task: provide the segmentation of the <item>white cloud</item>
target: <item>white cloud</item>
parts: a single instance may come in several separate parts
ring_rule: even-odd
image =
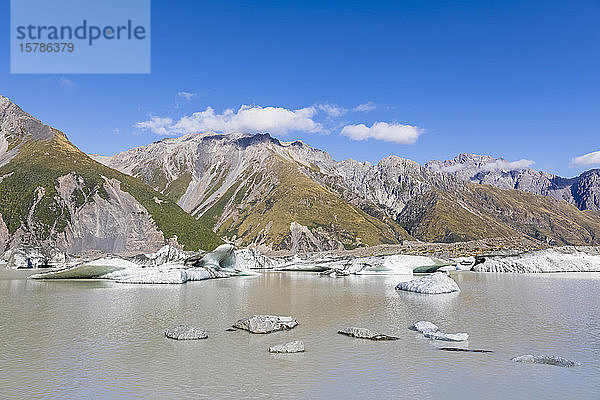
[[[321,124],[312,119],[318,111],[313,106],[296,110],[292,110],[280,107],[264,107],[243,105],[236,111],[232,109],[227,109],[221,114],[215,112],[213,108],[207,106],[206,110],[183,117],[175,122],[171,119],[152,116],[150,120],[137,123],[135,127],[153,132],[160,135],[173,135],[211,131],[225,133],[238,132],[257,133],[266,132],[283,135],[293,131],[299,131],[315,133],[326,132]]]
[[[358,112],[368,112],[374,110],[376,107],[374,103],[369,101],[369,102],[361,104],[360,104],[353,109],[353,111]]]
[[[315,107],[319,110],[323,112],[330,117],[339,117],[346,114],[351,111],[352,112],[368,112],[374,110],[376,107],[374,103],[369,101],[369,102],[357,105],[355,108],[349,109],[333,104],[316,104]]]
[[[177,96],[180,97],[184,98],[189,101],[190,100],[195,96],[195,93],[193,93],[185,91],[181,91],[179,92],[178,92]]]
[[[424,131],[421,129],[415,126],[393,123],[389,124],[385,122],[375,122],[370,128],[363,124],[353,125],[348,125],[343,128],[340,134],[344,136],[347,136],[353,140],[366,140],[370,138],[402,144],[413,144]]]
[[[529,168],[535,162],[532,160],[523,159],[515,161],[507,161],[503,159],[497,159],[493,161],[479,166],[472,171],[468,165],[458,163],[453,165],[450,165],[439,168],[434,168],[434,170],[450,173],[455,173],[459,171],[469,169],[469,172],[474,175],[480,172],[499,171],[506,171],[521,170]]]
[[[347,113],[349,111],[348,110],[342,107],[332,104],[317,104],[315,107],[322,111],[326,114],[331,117],[338,117],[343,115]]]
[[[73,89],[77,87],[77,84],[71,80],[65,77],[61,77],[60,79],[59,77],[59,82],[60,86],[64,89]]]
[[[134,126],[139,129],[152,131],[154,133],[161,135],[170,135],[170,129],[174,121],[170,118],[162,118],[155,116],[151,116],[149,120],[136,123]]]
[[[576,157],[572,159],[571,164],[574,166],[581,166],[600,165],[600,151],[596,151],[580,156]]]

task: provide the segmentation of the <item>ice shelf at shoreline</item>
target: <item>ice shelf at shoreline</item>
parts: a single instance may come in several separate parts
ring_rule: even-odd
[[[165,256],[165,248],[159,250],[159,256],[146,255],[149,265],[142,265],[144,258],[140,256],[133,259],[139,263],[118,257],[106,257],[82,263],[75,266],[52,270],[30,276],[31,279],[90,279],[97,278],[113,280],[120,283],[153,283],[178,284],[190,281],[248,275],[256,275],[250,269],[250,264],[257,262],[247,250],[235,250],[234,246],[225,244],[195,260],[191,265],[186,265],[180,254],[172,258],[179,261],[170,261],[157,265],[153,261],[160,257],[165,260],[170,258]]]
[[[507,255],[499,254],[482,255],[476,257],[477,264],[471,269],[476,272],[498,272],[531,273],[572,272],[600,272],[600,253],[597,249],[592,248],[560,247]]]
[[[441,260],[425,256],[421,256],[397,254],[396,255],[363,257],[355,258],[328,256],[320,258],[309,258],[303,259],[297,256],[274,269],[285,271],[298,271],[321,272],[325,275],[334,275],[338,276],[353,275],[370,275],[374,274],[383,275],[412,275],[414,270],[420,268],[433,268],[449,264]]]

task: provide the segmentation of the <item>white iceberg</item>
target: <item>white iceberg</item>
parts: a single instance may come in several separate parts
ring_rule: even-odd
[[[195,265],[205,267],[216,269],[233,269],[235,266],[235,247],[230,244],[223,244],[214,249],[212,252],[208,253],[201,258]]]
[[[453,260],[456,264],[456,269],[459,270],[471,270],[475,263],[475,258],[474,256],[470,256],[468,257],[462,257],[454,258]]]
[[[427,321],[418,321],[410,328],[414,330],[422,333],[428,331],[438,331],[439,329],[436,325],[431,322]]]
[[[455,341],[455,342],[468,340],[469,336],[467,333],[446,333],[439,331],[427,331],[423,332],[423,336],[427,338],[435,340],[448,341]]]
[[[282,261],[273,259],[263,255],[256,249],[241,249],[239,250],[235,250],[235,261],[236,269],[240,270],[263,269],[270,269],[282,264]]]
[[[35,274],[30,276],[31,279],[86,279],[101,278],[113,272],[128,269],[132,270],[143,269],[139,265],[127,260],[117,257],[105,257],[96,260],[85,262],[75,266],[52,270],[43,273]]]
[[[428,265],[433,261],[428,257],[414,256],[397,254],[389,256],[375,257],[368,259],[359,259],[358,262],[362,262],[366,264],[364,268],[357,272],[357,274],[375,274],[398,275],[412,275],[414,269],[420,266]]]
[[[188,279],[187,274],[185,269],[165,268],[166,267],[149,268],[133,268],[116,271],[106,275],[102,278],[114,280],[120,283],[153,284],[180,284],[186,282]]]
[[[323,275],[337,276],[356,275],[413,275],[414,270],[421,269],[435,268],[441,265],[447,265],[444,261],[429,257],[423,256],[396,254],[397,255],[379,256],[363,257],[352,259],[338,259],[328,262],[321,262],[320,267],[324,268]]]
[[[149,253],[141,254],[130,257],[126,257],[127,260],[140,265],[147,266],[157,266],[172,262],[182,262],[191,255],[182,250],[170,245],[165,245],[156,252],[154,253]]]
[[[153,284],[179,284],[189,281],[195,281],[244,275],[257,275],[249,269],[244,257],[240,257],[241,263],[236,262],[235,248],[230,245],[222,245],[198,260],[193,268],[184,264],[181,253],[170,256],[165,256],[166,251],[159,252],[157,257],[146,257],[150,260],[160,259],[165,260],[174,258],[179,261],[171,261],[155,266],[145,266],[140,264],[140,257],[135,262],[118,257],[106,257],[65,268],[52,270],[47,272],[30,276],[33,279],[92,279],[97,278],[113,280],[120,283]]]
[[[375,331],[367,328],[355,327],[348,327],[338,331],[339,334],[362,339],[367,339],[377,341],[387,341],[398,340],[398,337],[392,336]]]
[[[476,257],[477,263],[471,270],[481,272],[498,272],[531,273],[570,272],[600,272],[600,253],[597,248],[591,247],[573,247],[568,246],[564,247],[554,248],[507,255],[501,254],[481,255]]]
[[[442,272],[435,272],[435,273],[408,281],[399,283],[396,287],[396,290],[402,290],[426,294],[439,294],[455,292],[459,292],[461,290],[454,280]]]
[[[283,271],[321,272],[323,272],[333,268],[343,269],[348,262],[348,260],[340,257],[329,256],[319,257],[310,256],[307,258],[302,258],[296,255],[291,258],[284,261],[275,267],[276,270]]]
[[[428,321],[419,321],[414,324],[410,329],[415,330],[422,333],[424,337],[435,340],[448,341],[464,341],[468,340],[469,336],[467,333],[446,333],[439,330],[438,326]]]
[[[6,264],[6,268],[11,269],[30,269],[56,267],[64,264],[73,257],[55,248],[50,247],[20,246],[8,250],[2,254],[1,258]]]

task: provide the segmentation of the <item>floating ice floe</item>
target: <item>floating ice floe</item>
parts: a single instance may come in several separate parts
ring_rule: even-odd
[[[125,270],[134,270],[143,269],[139,265],[119,257],[104,257],[91,261],[87,261],[75,266],[52,270],[30,276],[31,279],[88,279],[101,278],[116,271]]]
[[[339,334],[341,334],[352,337],[377,341],[397,340],[400,338],[380,333],[366,328],[354,327],[348,327],[338,331]]]
[[[456,269],[459,270],[471,270],[475,263],[475,257],[471,256],[467,257],[459,257],[452,260],[456,263]]]
[[[568,246],[520,253],[496,254],[485,254],[476,257],[476,263],[471,270],[478,272],[502,272],[525,273],[573,272],[596,272],[600,271],[600,251],[598,247],[575,247]]]
[[[235,247],[227,244],[218,247],[213,251],[206,254],[190,265],[185,264],[183,258],[184,254],[168,252],[173,256],[166,255],[165,247],[158,251],[163,253],[156,257],[152,255],[146,255],[146,261],[159,259],[166,260],[170,259],[176,261],[169,261],[159,265],[146,266],[142,265],[143,257],[135,257],[136,262],[118,257],[106,257],[91,261],[82,263],[75,266],[51,270],[47,272],[29,276],[33,279],[90,279],[97,278],[113,280],[120,283],[179,284],[186,282],[245,275],[256,275],[249,268],[244,254],[237,260]]]
[[[448,264],[441,260],[424,256],[420,256],[397,254],[395,255],[381,256],[363,257],[352,259],[338,259],[328,262],[320,262],[319,267],[324,268],[323,275],[336,276],[359,275],[413,275],[413,272],[417,272],[421,269],[426,270],[435,269]]]
[[[438,331],[439,329],[436,325],[431,322],[427,321],[419,321],[414,324],[411,328],[411,329],[422,333],[428,331]]]
[[[162,265],[171,262],[182,262],[188,258],[191,254],[191,252],[187,252],[170,245],[166,245],[154,253],[149,253],[141,254],[124,258],[136,264],[148,267],[153,267]]]
[[[435,273],[408,281],[399,283],[396,287],[396,290],[402,290],[426,294],[439,294],[455,292],[459,292],[460,288],[452,278],[442,272],[435,272]]]
[[[66,264],[73,256],[54,248],[49,247],[45,248],[32,246],[19,246],[8,250],[1,255],[0,259],[6,264],[6,268],[11,269],[25,269],[48,268]]]
[[[541,355],[522,355],[511,359],[512,362],[527,363],[544,364],[562,367],[573,367],[581,365],[581,363],[574,361],[569,360],[565,358],[557,356]]]
[[[336,266],[341,269],[348,261],[347,259],[339,257],[332,256],[316,257],[310,256],[306,258],[302,258],[295,254],[294,256],[284,261],[275,267],[276,270],[283,271],[321,272],[328,270]]]
[[[283,344],[276,345],[269,348],[269,352],[274,353],[296,353],[305,351],[305,347],[303,341],[294,341]]]
[[[195,340],[204,339],[208,338],[208,334],[203,330],[195,328],[182,325],[179,325],[166,329],[164,333],[166,337],[177,340]]]
[[[454,342],[464,341],[468,340],[469,336],[467,333],[447,333],[439,331],[426,331],[422,333],[424,337],[435,340],[448,341],[456,341]]]
[[[246,330],[252,333],[261,334],[270,333],[272,332],[291,329],[298,325],[296,319],[290,316],[253,315],[253,316],[238,321],[232,326],[236,328]]]
[[[438,326],[428,321],[419,321],[409,328],[422,333],[424,337],[435,340],[448,341],[456,341],[454,342],[464,341],[468,340],[469,336],[467,333],[446,333],[439,330]]]
[[[239,269],[242,265],[241,269],[271,269],[283,264],[283,260],[278,260],[262,255],[259,250],[255,249],[241,249],[235,251],[236,267],[237,265]]]

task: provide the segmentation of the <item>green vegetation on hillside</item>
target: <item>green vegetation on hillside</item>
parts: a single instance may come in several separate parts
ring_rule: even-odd
[[[183,244],[187,250],[212,249],[222,242],[211,229],[186,213],[174,202],[151,188],[137,179],[109,168],[91,159],[70,143],[62,133],[56,130],[53,141],[39,141],[31,140],[22,144],[17,155],[7,164],[0,168],[0,176],[5,176],[0,185],[0,211],[11,235],[27,220],[28,214],[34,203],[38,201],[33,216],[35,233],[38,239],[46,239],[51,232],[63,232],[71,217],[67,209],[56,192],[57,179],[72,172],[83,180],[84,192],[74,194],[76,205],[82,205],[86,201],[90,201],[95,193],[107,200],[108,196],[104,188],[104,177],[116,179],[121,182],[121,189],[129,193],[146,208],[166,238],[177,235],[179,243]],[[43,196],[38,197],[39,187],[43,188]]]

